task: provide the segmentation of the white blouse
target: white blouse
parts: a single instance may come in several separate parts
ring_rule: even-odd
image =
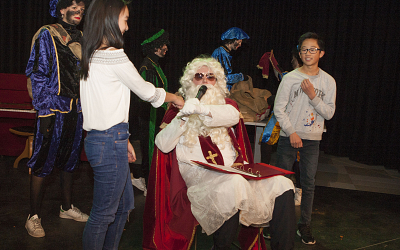
[[[149,82],[146,82],[139,74],[137,70],[122,49],[112,50],[108,49],[106,50],[96,50],[93,55],[89,67],[89,72],[87,80],[80,80],[80,92],[83,117],[83,127],[87,132],[93,129],[102,131],[108,129],[117,124],[122,123],[127,123],[129,119],[130,97],[130,91],[132,91],[141,99],[150,103],[155,107],[159,107],[164,103],[166,95],[165,89],[157,88]]]

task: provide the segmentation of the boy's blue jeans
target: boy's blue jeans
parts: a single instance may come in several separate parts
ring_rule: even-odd
[[[314,195],[315,185],[315,177],[317,170],[319,154],[319,147],[320,141],[308,140],[302,140],[303,144],[303,148],[294,148],[291,146],[289,137],[280,136],[278,143],[277,154],[277,159],[276,166],[280,168],[292,171],[293,164],[297,156],[297,152],[300,151],[300,161],[299,165],[300,171],[300,180],[302,189],[301,210],[301,215],[299,223],[304,224],[310,225]]]
[[[129,136],[128,123],[120,123],[106,130],[102,131],[93,130],[88,132],[85,141],[85,150],[86,154],[94,173],[94,184],[93,203],[90,215],[85,227],[83,235],[83,249],[87,250],[102,249],[118,249],[119,242],[130,210],[134,208],[134,200],[133,189],[130,177],[130,172],[127,153],[127,148]]]

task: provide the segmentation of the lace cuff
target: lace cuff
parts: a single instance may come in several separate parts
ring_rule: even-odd
[[[152,96],[145,101],[147,101],[151,103],[153,107],[160,107],[164,102],[166,95],[166,93],[164,89],[160,88],[156,88],[154,93],[153,96]]]

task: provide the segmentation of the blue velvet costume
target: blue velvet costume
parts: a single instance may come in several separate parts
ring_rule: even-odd
[[[220,46],[212,53],[212,57],[218,60],[221,64],[224,69],[226,77],[228,90],[230,91],[233,85],[238,82],[244,80],[244,75],[241,73],[232,73],[232,69],[231,64],[232,57],[229,52],[228,48],[225,46]],[[230,39],[234,39],[239,40],[248,39],[250,38],[244,31],[239,28],[235,27],[233,27],[225,31],[221,36],[221,40]]]
[[[32,169],[32,173],[39,177],[44,177],[51,173],[54,165],[67,172],[73,172],[77,166],[79,161],[82,145],[83,132],[82,125],[83,120],[79,96],[79,82],[80,40],[83,34],[73,26],[63,23],[43,26],[36,34],[32,42],[32,47],[30,56],[26,70],[26,75],[30,78],[32,85],[33,106],[37,111],[37,121],[35,131],[35,136],[33,146],[33,153],[27,165]],[[51,119],[48,137],[44,137],[42,133],[39,131],[41,118],[46,117]]]
[[[213,53],[212,52],[212,57],[216,58],[221,64],[223,66],[225,73],[227,82],[227,86],[228,90],[230,90],[234,84],[240,81],[243,81],[244,77],[242,73],[232,73],[231,63],[232,57],[229,53],[227,48],[223,46],[218,47],[220,48],[215,49]]]

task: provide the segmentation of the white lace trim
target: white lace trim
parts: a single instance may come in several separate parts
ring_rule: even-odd
[[[92,64],[93,63],[106,64],[119,64],[129,62],[129,58],[126,55],[122,49],[120,50],[96,50],[93,55],[91,59]]]
[[[150,97],[147,101],[151,103],[157,102],[156,101],[160,98],[162,94],[162,90],[160,88],[156,88],[155,91],[154,95]]]

